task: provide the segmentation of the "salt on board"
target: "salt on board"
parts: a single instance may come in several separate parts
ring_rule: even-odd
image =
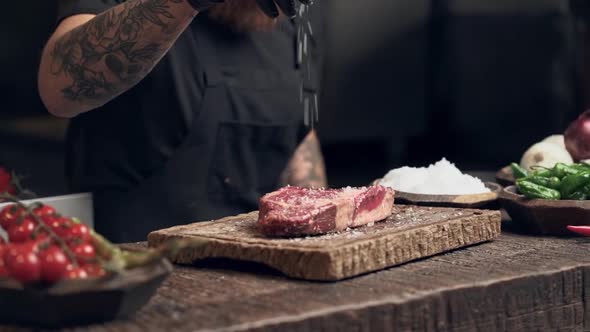
[[[480,179],[467,174],[463,174],[454,164],[443,158],[443,159],[427,167],[421,167],[417,168],[408,166],[390,170],[378,184],[392,188],[396,190],[410,193],[421,194],[444,195],[457,195],[485,193],[490,191]]]

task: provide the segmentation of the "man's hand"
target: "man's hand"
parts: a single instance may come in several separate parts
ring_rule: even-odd
[[[279,16],[279,11],[277,7],[278,6],[284,14],[290,17],[294,17],[296,15],[295,0],[256,0],[261,9],[265,12],[264,13],[270,17],[275,18]],[[310,4],[312,0],[297,0],[306,5]]]

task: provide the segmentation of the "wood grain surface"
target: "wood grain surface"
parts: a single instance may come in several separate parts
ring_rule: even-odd
[[[289,279],[262,266],[234,261],[213,260],[190,267],[177,267],[152,300],[136,315],[128,320],[66,330],[71,332],[232,331],[335,331],[559,331],[590,331],[590,240],[579,238],[570,239],[530,236],[504,232],[497,240],[455,251],[339,282],[313,282]],[[33,330],[0,325],[0,332],[27,332]]]
[[[149,244],[154,247],[172,239],[198,239],[199,245],[181,252],[172,260],[181,264],[190,264],[205,258],[218,257],[262,263],[278,270],[291,277],[309,280],[331,281],[344,279],[374,271],[470,245],[494,239],[500,234],[501,215],[498,211],[408,206],[397,205],[392,215],[385,221],[333,234],[287,239],[268,238],[257,232],[256,225],[258,216],[256,212],[209,222],[179,226],[151,233],[148,238]]]

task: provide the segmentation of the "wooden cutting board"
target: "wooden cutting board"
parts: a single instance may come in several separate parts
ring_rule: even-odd
[[[406,262],[494,239],[499,236],[501,227],[501,215],[499,211],[410,206],[412,205],[396,205],[393,214],[385,221],[338,233],[319,236],[285,239],[274,239],[263,236],[255,228],[258,216],[257,212],[230,217],[210,222],[203,222],[169,228],[151,233],[148,237],[149,246],[156,246],[170,239],[195,239],[196,246],[183,250],[173,258],[174,263],[189,264],[204,258],[227,258],[262,263],[274,268],[291,277],[310,280],[335,281],[398,265]]]

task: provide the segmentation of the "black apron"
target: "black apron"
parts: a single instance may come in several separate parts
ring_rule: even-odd
[[[163,167],[130,190],[99,190],[94,192],[96,230],[116,242],[144,241],[149,232],[176,225],[209,220],[256,210],[260,196],[277,188],[281,171],[285,168],[296,147],[307,131],[302,122],[302,111],[299,103],[300,81],[299,73],[293,68],[287,68],[283,71],[264,70],[264,66],[241,66],[240,69],[219,62],[214,52],[204,52],[199,58],[196,73],[204,84],[204,94],[186,137],[181,145]],[[199,47],[217,47],[209,34],[198,34]],[[175,49],[170,56],[181,54],[182,49]],[[186,70],[181,67],[173,70]]]

